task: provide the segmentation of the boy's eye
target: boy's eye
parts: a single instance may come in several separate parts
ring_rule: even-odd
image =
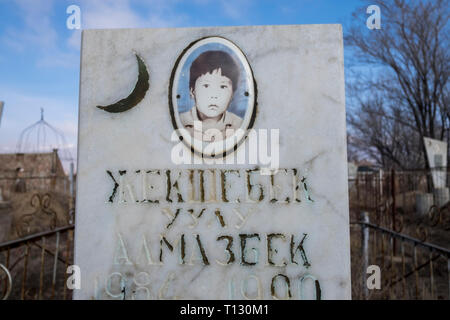
[[[209,84],[203,84],[204,89],[205,88],[208,88],[209,86]]]
[[[228,88],[228,86],[226,85],[221,85],[220,88],[223,89]]]

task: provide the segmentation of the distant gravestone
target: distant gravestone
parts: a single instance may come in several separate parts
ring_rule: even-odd
[[[342,29],[340,25],[308,25],[168,29],[88,30],[83,32],[82,49],[75,241],[75,264],[81,268],[81,288],[73,293],[77,299],[351,299],[349,217],[348,198]]]
[[[434,188],[445,188],[447,175],[446,171],[447,161],[447,143],[439,140],[424,137],[424,142],[425,144],[427,157],[432,171],[432,177]]]

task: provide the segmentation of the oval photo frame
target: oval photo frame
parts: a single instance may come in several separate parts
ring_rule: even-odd
[[[245,139],[249,130],[253,126],[256,114],[257,98],[257,90],[253,72],[246,57],[239,47],[227,39],[217,36],[212,36],[199,39],[189,44],[179,56],[172,70],[169,87],[169,105],[172,122],[180,140],[194,153],[202,157],[214,158],[223,157],[236,150]]]

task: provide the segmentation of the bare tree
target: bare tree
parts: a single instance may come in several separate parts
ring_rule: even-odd
[[[350,159],[357,160],[364,158],[372,159],[380,166],[384,168],[396,168],[400,169],[415,168],[419,167],[422,163],[420,138],[417,131],[405,117],[400,112],[394,108],[385,106],[386,102],[381,96],[373,96],[359,102],[359,108],[348,114],[348,122],[350,126],[349,133],[349,141]]]
[[[403,168],[423,166],[429,168],[422,137],[428,137],[442,140],[449,139],[450,110],[449,103],[449,31],[448,22],[450,14],[448,0],[393,0],[387,1],[371,0],[368,4],[377,4],[381,10],[381,29],[369,30],[366,26],[365,6],[362,10],[354,13],[355,20],[345,37],[346,45],[353,50],[357,63],[349,68],[357,73],[358,77],[350,77],[348,84],[348,94],[357,107],[348,111],[349,133],[355,137],[356,146],[377,161],[380,165]],[[363,71],[360,66],[366,66]]]

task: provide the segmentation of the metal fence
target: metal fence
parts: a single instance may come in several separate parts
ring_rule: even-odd
[[[450,174],[446,169],[440,168],[432,171],[414,170],[398,172],[392,171],[359,172],[353,179],[349,179],[349,185],[351,225],[352,263],[353,299],[450,299],[449,283],[450,207],[446,178]],[[380,266],[382,281],[380,289],[368,290],[366,282],[369,276],[366,271],[368,265]]]
[[[75,199],[75,192],[72,164],[69,177],[52,175],[11,177],[3,171],[0,180],[0,185],[2,193],[0,211],[3,215],[0,220],[0,237],[4,242],[0,244],[0,299],[71,299],[71,291],[66,287],[67,267],[73,264],[74,203]]]
[[[68,266],[73,264],[73,226],[67,226],[50,231],[36,234],[19,239],[6,242],[0,245],[0,299],[67,299],[71,299],[71,292],[66,285],[67,275],[66,271]]]
[[[366,299],[450,299],[450,250],[376,225],[369,223],[368,212],[363,212],[361,221],[352,223],[358,225],[361,230],[360,259],[361,277],[355,280],[361,279],[360,289],[355,298]],[[381,279],[379,289],[369,290],[367,283],[368,275],[366,271],[369,265],[379,266]],[[352,258],[357,259],[356,253]]]

